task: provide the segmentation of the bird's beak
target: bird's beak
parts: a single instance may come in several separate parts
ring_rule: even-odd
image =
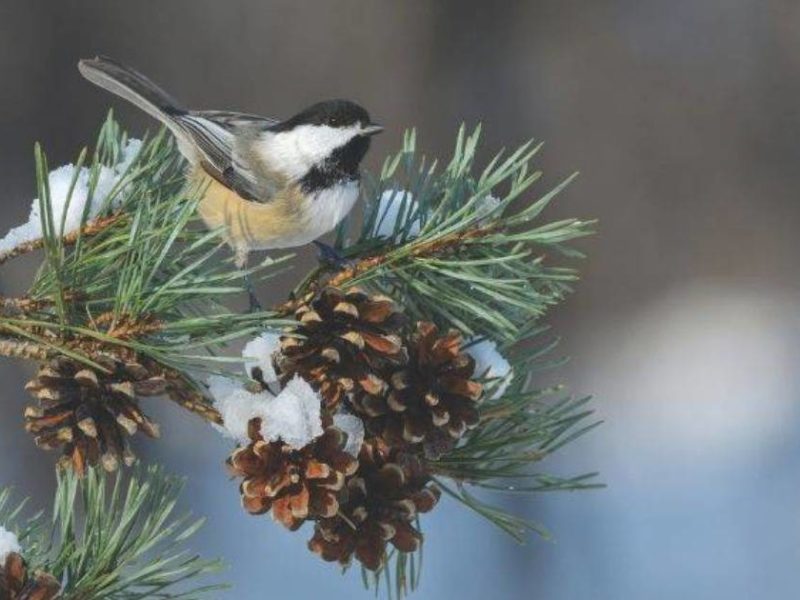
[[[382,132],[384,129],[381,125],[375,124],[371,124],[366,126],[361,130],[360,135],[365,136],[372,136]]]

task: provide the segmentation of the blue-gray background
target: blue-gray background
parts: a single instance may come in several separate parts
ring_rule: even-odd
[[[136,65],[190,105],[285,115],[322,97],[345,96],[360,100],[388,127],[369,156],[370,167],[398,145],[403,127],[416,124],[429,155],[445,155],[460,121],[484,121],[487,152],[534,137],[547,141],[541,164],[548,174],[544,187],[578,168],[583,175],[548,214],[600,218],[600,234],[582,245],[589,252],[577,294],[550,316],[572,362],[560,374],[576,393],[592,393],[605,425],[548,463],[552,471],[570,473],[599,469],[610,487],[602,491],[514,500],[517,508],[550,528],[555,541],[533,540],[522,550],[482,521],[447,502],[427,519],[425,579],[417,599],[733,599],[794,597],[800,584],[800,460],[798,275],[800,162],[800,4],[793,0],[556,0],[494,3],[468,0],[342,1],[0,1],[0,6],[0,173],[3,229],[26,218],[32,191],[32,142],[43,141],[54,165],[69,161],[91,137],[111,102],[134,132],[152,124],[81,80],[74,67],[79,57],[103,52]],[[248,517],[239,509],[236,488],[220,466],[229,447],[198,420],[164,405],[152,409],[165,427],[162,441],[139,446],[144,455],[189,478],[185,503],[210,519],[194,546],[205,554],[224,556],[231,565],[225,577],[236,586],[224,598],[363,598],[356,574],[344,578],[306,552],[304,535],[290,535],[268,520]],[[51,458],[39,452],[21,428],[27,365],[0,362],[4,388],[0,443],[0,484],[13,483],[44,505],[53,484]],[[27,258],[0,271],[0,293],[22,291],[36,260]],[[262,293],[278,297],[287,281]]]

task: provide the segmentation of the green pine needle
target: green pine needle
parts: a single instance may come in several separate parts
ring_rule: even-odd
[[[514,378],[502,395],[494,399],[502,381],[486,380],[481,424],[466,435],[455,449],[427,464],[443,491],[521,543],[530,531],[547,537],[544,528],[491,504],[492,493],[530,493],[601,488],[594,473],[561,477],[542,472],[538,465],[552,453],[599,425],[588,406],[589,399],[567,397],[560,387],[542,388],[538,381],[542,372],[564,363],[551,355],[558,341],[544,338],[543,317],[570,292],[578,272],[560,262],[584,256],[569,243],[592,233],[593,222],[572,219],[548,222],[541,218],[546,207],[577,175],[572,175],[539,198],[527,203],[521,201],[543,174],[531,166],[542,145],[529,142],[509,153],[499,152],[482,171],[475,167],[481,127],[469,134],[464,126],[459,131],[452,157],[443,169],[418,154],[415,130],[405,133],[402,151],[386,159],[378,179],[367,178],[363,219],[351,214],[337,230],[336,242],[339,253],[358,262],[366,256],[381,258],[353,271],[345,282],[387,294],[407,310],[411,319],[433,321],[443,330],[455,328],[464,334],[468,346],[485,339],[494,341],[511,364]],[[363,572],[364,584],[400,598],[417,586],[421,564],[419,553],[407,555],[393,551],[378,573]],[[380,206],[385,193],[396,203],[397,220],[385,238],[375,234],[389,216]],[[321,273],[312,273],[295,291],[301,294]]]
[[[539,319],[571,290],[570,284],[578,278],[575,270],[549,264],[544,254],[575,256],[565,243],[590,234],[592,223],[572,219],[542,225],[534,221],[549,203],[575,176],[571,177],[529,206],[515,210],[516,202],[542,176],[540,172],[529,173],[530,164],[540,147],[528,142],[504,159],[500,152],[480,174],[474,174],[480,127],[468,136],[464,127],[460,129],[451,163],[440,173],[423,157],[418,157],[415,131],[406,132],[402,151],[386,160],[379,179],[365,185],[366,208],[360,227],[356,227],[356,216],[349,216],[340,227],[337,236],[338,249],[347,257],[382,256],[382,262],[357,274],[348,284],[369,286],[385,292],[407,308],[414,318],[432,320],[441,326],[455,326],[468,336],[481,335],[500,342],[515,343],[525,334],[524,325]],[[378,237],[376,233],[386,217],[386,211],[381,211],[379,200],[387,192],[398,204],[398,216],[390,236]],[[424,251],[450,239],[459,240],[442,253]]]
[[[177,500],[183,486],[182,480],[164,474],[160,467],[146,467],[112,476],[91,468],[82,480],[71,472],[59,476],[52,517],[46,520],[41,513],[27,520],[21,517],[25,503],[11,504],[9,489],[0,490],[0,524],[18,534],[23,556],[32,570],[43,570],[62,582],[62,600],[126,600],[150,598],[185,600],[203,597],[226,586],[215,584],[196,585],[194,581],[221,571],[222,563],[216,560],[206,560],[188,552],[184,543],[203,525],[203,520],[176,514]]]
[[[22,328],[27,338],[70,355],[79,353],[69,342],[80,335],[106,344],[132,348],[144,355],[181,370],[218,371],[216,353],[229,342],[283,322],[270,312],[236,314],[224,305],[230,297],[244,295],[244,275],[263,280],[285,271],[290,256],[267,258],[245,269],[234,268],[232,255],[217,231],[207,231],[196,215],[199,192],[185,187],[182,161],[171,138],[164,130],[144,141],[139,152],[109,194],[99,215],[91,222],[87,221],[88,211],[84,211],[81,229],[71,244],[64,241],[63,223],[54,224],[52,203],[48,187],[48,163],[43,151],[36,145],[36,174],[42,220],[44,260],[27,297],[40,302],[42,307],[20,319],[0,316],[0,328],[19,336]],[[128,138],[110,114],[101,130],[89,167],[89,198],[95,194],[100,168],[118,163]],[[107,335],[108,329],[123,320],[135,321],[156,320],[161,326],[130,341]],[[109,223],[88,235],[85,230],[105,218]],[[88,153],[82,151],[75,167],[84,165]],[[78,173],[77,169],[66,201],[69,205]],[[99,317],[111,322],[99,327],[96,323]],[[90,357],[82,356],[83,362],[91,362]]]
[[[497,492],[526,493],[599,488],[593,473],[561,477],[542,472],[540,462],[598,425],[586,398],[571,398],[559,387],[543,387],[539,375],[564,361],[551,356],[557,340],[545,340],[544,316],[569,293],[578,273],[567,262],[584,256],[570,244],[592,233],[594,222],[571,219],[548,222],[542,217],[549,203],[575,178],[575,174],[537,198],[524,201],[542,175],[532,164],[542,145],[529,142],[510,152],[499,151],[482,170],[476,166],[481,127],[469,132],[461,126],[450,161],[441,164],[419,155],[415,130],[405,134],[401,151],[387,158],[377,178],[365,174],[363,215],[350,214],[336,231],[336,249],[360,265],[345,282],[389,295],[415,320],[433,321],[443,330],[458,328],[470,344],[489,338],[511,362],[514,378],[502,395],[494,397],[502,382],[486,380],[481,422],[452,451],[428,464],[442,490],[520,542],[530,532],[548,535],[540,526],[504,511],[483,498]],[[236,268],[217,231],[206,231],[194,213],[201,191],[185,188],[181,160],[165,130],[143,143],[137,156],[108,197],[98,219],[107,219],[105,226],[89,234],[86,210],[81,231],[68,243],[61,234],[65,221],[55,222],[48,181],[48,160],[39,146],[35,150],[37,187],[42,221],[44,262],[28,295],[38,305],[24,314],[0,314],[0,329],[5,334],[55,350],[91,365],[92,361],[69,342],[78,339],[129,348],[183,372],[214,371],[234,360],[219,353],[230,341],[288,323],[279,311],[238,315],[225,306],[230,297],[243,294],[243,275],[263,280],[288,269],[290,256],[265,260],[244,270]],[[164,590],[217,567],[181,553],[179,546],[198,524],[172,517],[179,484],[151,468],[108,486],[95,471],[82,483],[69,476],[60,480],[51,540],[42,535],[42,520],[32,520],[17,531],[25,538],[31,563],[64,579],[67,598],[186,598],[196,596]],[[392,551],[378,573],[362,571],[364,584],[399,599],[418,587],[422,566],[422,548],[413,554]],[[95,192],[101,167],[118,164],[128,137],[109,114],[93,153],[82,151],[75,164],[90,167],[90,196]],[[101,318],[114,324],[128,320],[158,322],[151,332],[125,339],[109,334],[109,325],[97,326]],[[387,236],[376,235],[388,216],[379,203],[384,194],[394,194],[399,215]],[[321,266],[307,275],[294,291],[299,296],[329,274]],[[20,511],[0,492],[0,517]],[[76,505],[85,513],[81,521],[74,516]]]

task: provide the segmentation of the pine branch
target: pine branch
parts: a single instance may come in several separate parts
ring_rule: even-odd
[[[444,255],[457,250],[472,241],[486,236],[494,231],[495,227],[475,227],[477,228],[454,232],[449,235],[429,240],[423,243],[413,244],[404,252],[394,256],[390,253],[361,259],[352,266],[334,276],[328,283],[336,288],[362,278],[366,278],[371,271],[380,268],[388,268],[392,266],[393,260],[398,260],[403,257],[414,259],[422,259]]]
[[[564,478],[538,472],[537,465],[558,448],[595,427],[586,399],[558,398],[562,388],[536,389],[535,375],[554,364],[548,357],[555,344],[530,345],[546,330],[540,323],[549,308],[562,300],[578,275],[572,268],[551,264],[554,258],[579,259],[582,255],[566,244],[591,233],[592,223],[572,219],[548,223],[539,222],[545,208],[575,177],[570,177],[535,201],[525,204],[518,201],[542,175],[529,166],[540,147],[528,142],[504,159],[502,151],[479,174],[474,171],[481,128],[468,135],[462,126],[451,161],[441,173],[417,153],[415,132],[406,133],[403,150],[387,160],[378,180],[367,188],[365,215],[358,230],[352,217],[337,232],[338,250],[354,262],[332,275],[319,268],[296,289],[296,297],[321,286],[363,286],[386,294],[403,304],[414,319],[434,321],[442,329],[457,328],[474,343],[484,339],[497,341],[511,359],[514,380],[503,394],[496,393],[500,382],[487,380],[481,422],[454,450],[427,464],[445,491],[519,541],[527,530],[543,533],[541,528],[481,501],[468,489],[472,487],[497,492],[538,492],[597,488],[593,473]],[[445,485],[443,478],[453,480],[454,486]]]
[[[564,396],[562,386],[531,390],[531,383],[540,373],[564,362],[550,360],[549,356],[556,344],[551,341],[537,349],[526,348],[511,352],[511,369],[515,376],[503,394],[497,393],[497,381],[485,381],[485,399],[481,407],[481,423],[455,449],[438,459],[429,461],[428,466],[445,492],[522,543],[527,532],[533,531],[547,538],[547,533],[538,525],[510,514],[479,499],[469,488],[498,493],[533,493],[597,489],[605,486],[596,481],[597,473],[588,473],[567,477],[560,477],[539,471],[538,465],[564,445],[589,432],[602,422],[593,419],[593,411],[586,408],[590,399]],[[451,487],[442,478],[451,479],[456,484]]]
[[[137,598],[187,599],[198,598],[223,587],[219,585],[193,586],[193,580],[218,572],[222,564],[218,561],[209,561],[188,553],[183,544],[203,525],[203,519],[194,519],[189,515],[175,516],[176,502],[183,486],[182,480],[165,475],[159,467],[139,468],[128,477],[119,474],[113,477],[91,469],[83,480],[71,473],[59,476],[52,517],[46,520],[41,513],[29,519],[21,518],[26,503],[12,504],[9,489],[0,490],[0,524],[17,533],[24,557],[31,569],[49,573],[62,583],[61,598],[65,600],[119,600]]]
[[[34,299],[27,296],[21,297],[0,297],[0,316],[17,317],[23,317],[35,314],[52,306],[52,302],[48,299]],[[82,297],[80,293],[69,292],[64,295],[67,302],[80,301]]]
[[[163,373],[168,381],[166,394],[172,401],[209,422],[222,425],[222,418],[220,414],[209,401],[205,392],[198,384],[186,375],[174,369],[164,368]],[[76,354],[74,350],[45,345],[34,342],[10,338],[0,338],[0,356],[11,358],[20,358],[42,362],[62,354],[66,354],[70,356],[79,356],[86,362],[95,367],[89,355]],[[103,370],[102,365],[96,365],[99,369]]]
[[[68,207],[83,163],[90,162],[88,199],[99,193],[100,172],[114,171],[127,152],[127,137],[110,118],[102,128],[92,160],[82,151],[64,206],[51,194],[47,157],[37,146],[36,169],[42,236],[11,251],[3,260],[41,248],[45,259],[28,294],[0,300],[0,354],[44,361],[60,354],[73,360],[60,372],[57,360],[42,368],[38,390],[52,395],[47,378],[92,383],[92,374],[140,370],[141,378],[130,381],[121,375],[108,386],[141,384],[142,394],[163,392],[186,409],[218,425],[223,420],[195,379],[200,374],[218,372],[234,359],[219,355],[231,340],[296,323],[294,310],[324,286],[365,288],[368,292],[388,295],[413,320],[433,321],[440,331],[458,330],[447,338],[451,347],[493,341],[510,360],[513,377],[475,373],[464,355],[458,369],[472,401],[481,395],[476,377],[484,384],[479,418],[471,405],[469,421],[454,422],[440,451],[421,443],[412,451],[426,479],[432,477],[444,491],[518,540],[531,530],[546,535],[540,527],[484,501],[484,492],[539,492],[597,488],[593,474],[559,477],[540,471],[539,462],[596,426],[586,398],[567,397],[560,387],[541,388],[538,373],[560,362],[549,358],[555,343],[536,344],[545,330],[541,320],[571,289],[577,271],[560,262],[582,257],[569,243],[591,233],[592,223],[578,220],[542,221],[542,211],[573,177],[526,205],[521,199],[542,175],[530,167],[539,147],[529,143],[505,156],[501,151],[481,172],[474,168],[481,128],[468,135],[462,126],[450,162],[440,171],[417,153],[415,132],[406,133],[403,150],[386,161],[379,177],[365,185],[366,206],[363,219],[350,215],[336,232],[336,248],[349,262],[342,268],[318,267],[294,289],[292,300],[269,311],[236,315],[224,302],[243,291],[244,275],[267,279],[283,270],[289,257],[265,260],[249,269],[239,270],[217,231],[206,231],[194,213],[203,190],[187,189],[174,145],[164,131],[144,143],[110,190],[104,185],[102,208],[87,202],[78,228],[64,234]],[[118,477],[110,488],[94,470],[82,483],[69,474],[60,480],[52,546],[37,561],[66,583],[64,598],[189,597],[163,590],[207,570],[203,563],[173,551],[151,555],[157,546],[183,541],[196,527],[184,521],[171,522],[177,485],[154,469],[135,474],[126,488]],[[385,585],[390,596],[404,597],[419,582],[422,552],[385,552],[385,537],[374,561],[359,558],[378,571],[363,575],[367,586]],[[30,422],[45,444],[72,437],[74,416],[66,410],[54,415],[33,411]],[[86,447],[67,447],[67,457],[82,468],[85,457],[104,453],[105,438],[97,436],[94,416],[77,424]],[[363,344],[412,349],[408,329],[399,323],[396,330],[373,335]],[[340,382],[375,384],[384,374],[371,379],[359,370],[359,378],[339,377]],[[33,420],[72,418],[66,427]],[[398,538],[398,548],[416,548],[415,540]],[[390,409],[401,413],[405,404],[385,398]],[[128,410],[147,424],[133,400]],[[74,519],[75,508],[86,513],[85,523]],[[455,412],[437,416],[445,425]],[[104,387],[95,387],[102,408]],[[325,348],[337,363],[343,355]],[[0,492],[0,517],[5,499]]]
[[[468,136],[462,126],[452,160],[442,174],[417,155],[415,132],[406,133],[403,151],[387,160],[378,181],[366,187],[366,211],[356,238],[351,240],[357,218],[347,218],[337,233],[338,250],[354,263],[332,275],[320,267],[295,289],[295,298],[323,285],[370,287],[389,295],[408,308],[414,318],[432,320],[442,327],[456,327],[469,337],[479,335],[511,344],[526,336],[526,327],[539,319],[568,292],[577,275],[573,269],[550,265],[546,252],[572,259],[581,255],[564,244],[590,234],[592,223],[572,219],[542,225],[535,222],[549,202],[571,181],[571,177],[530,205],[515,209],[515,203],[541,176],[540,172],[529,173],[529,165],[539,148],[527,143],[503,160],[499,153],[480,174],[473,174],[480,129]],[[386,215],[392,208],[398,217],[390,231],[385,231]],[[280,308],[284,313],[292,309],[291,303]]]
[[[52,351],[42,345],[27,341],[9,338],[0,338],[0,356],[15,358],[20,358],[43,361],[52,355]]]
[[[112,214],[85,223],[78,232],[71,232],[63,236],[63,245],[74,245],[79,239],[96,235],[115,225],[120,221],[125,218],[125,214]],[[40,238],[21,244],[4,252],[0,252],[0,265],[10,260],[35,251],[44,248],[45,242],[45,238]]]
[[[7,337],[6,353],[40,359],[58,352],[98,369],[93,352],[133,351],[154,360],[176,373],[172,398],[214,423],[220,420],[188,373],[216,372],[226,360],[215,356],[228,342],[283,323],[272,313],[233,314],[222,302],[230,296],[244,293],[244,274],[263,279],[278,274],[289,257],[267,259],[243,271],[234,267],[232,255],[220,241],[219,232],[205,230],[194,215],[199,191],[186,189],[182,176],[182,165],[170,137],[163,131],[144,144],[105,198],[97,216],[89,220],[91,199],[98,192],[99,172],[118,163],[128,138],[110,116],[101,130],[90,168],[88,197],[80,228],[61,235],[80,169],[87,159],[87,151],[80,153],[68,196],[57,200],[67,204],[57,210],[48,184],[49,168],[43,150],[36,148],[37,184],[43,236],[8,252],[5,259],[39,248],[44,249],[44,261],[26,297],[4,300],[0,306],[0,332]],[[186,390],[176,393],[179,381]]]

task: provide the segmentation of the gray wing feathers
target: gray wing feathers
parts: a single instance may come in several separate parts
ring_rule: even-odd
[[[287,183],[279,174],[270,169],[258,147],[260,129],[248,128],[236,136],[232,154],[233,170],[242,178],[248,182],[248,190],[257,198],[272,198],[279,189]]]
[[[175,116],[174,120],[191,138],[201,156],[201,161],[207,169],[212,169],[211,174],[221,181],[225,172],[231,165],[233,133],[206,119],[188,114]]]
[[[252,122],[248,115],[242,115],[238,113],[222,113],[218,111],[198,111],[185,116],[176,117],[178,121],[191,132],[201,152],[211,164],[203,166],[214,169],[219,180],[233,189],[243,197],[255,201],[266,201],[272,196],[275,190],[266,189],[259,181],[265,181],[259,175],[258,165],[261,161],[254,153],[242,152],[242,148],[251,148],[261,126],[245,125],[244,122]],[[208,117],[213,114],[213,118]]]
[[[272,126],[280,122],[280,120],[246,113],[229,111],[209,110],[191,111],[192,115],[207,119],[214,122],[227,129],[234,131],[240,128],[264,128]]]

